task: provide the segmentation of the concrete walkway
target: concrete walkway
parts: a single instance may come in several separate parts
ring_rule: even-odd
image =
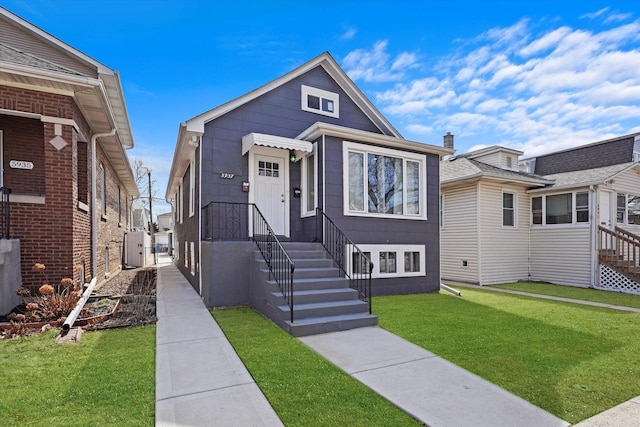
[[[521,427],[568,426],[569,424],[522,399],[469,372],[379,327],[370,327],[299,338],[300,340],[343,370],[420,421],[431,427],[473,426],[480,427],[517,426]]]
[[[640,309],[638,308],[615,305],[612,304],[595,302],[555,296],[546,295],[508,289],[498,288],[490,286],[480,286],[476,285],[447,282],[446,284],[454,288],[468,288],[491,291],[493,292],[504,293],[529,297],[556,301],[576,304],[609,309],[636,313],[640,313]]]
[[[156,426],[279,426],[283,425],[196,292],[167,256],[162,254],[158,261],[157,291],[156,368]]]
[[[196,292],[166,255],[162,254],[158,260],[156,350],[156,426],[279,426],[283,425]],[[506,391],[377,326],[305,337],[300,340],[330,361],[417,419],[430,426],[540,426],[569,426],[566,422]],[[610,426],[638,426],[640,418],[640,397],[577,424],[581,427]]]

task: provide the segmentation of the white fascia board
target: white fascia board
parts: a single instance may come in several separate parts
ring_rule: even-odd
[[[434,154],[441,156],[453,154],[454,150],[438,146],[403,139],[391,136],[330,124],[322,122],[316,122],[310,127],[295,138],[312,141],[323,135],[331,136],[358,141],[374,143],[378,144],[391,148],[398,148],[417,152],[421,153]]]

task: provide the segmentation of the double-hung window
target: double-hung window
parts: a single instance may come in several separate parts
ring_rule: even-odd
[[[617,216],[616,220],[618,224],[636,225],[640,225],[640,196],[629,194],[619,194],[617,196]]]
[[[536,197],[531,198],[531,221],[533,225],[552,225],[588,223],[590,210],[588,192],[565,193]]]
[[[348,142],[343,142],[344,173],[344,207],[345,215],[372,215],[396,218],[409,218],[422,219],[426,218],[426,187],[425,156],[418,154]]]
[[[502,214],[502,223],[503,227],[515,227],[515,203],[516,195],[513,193],[503,192],[502,197],[503,201]]]

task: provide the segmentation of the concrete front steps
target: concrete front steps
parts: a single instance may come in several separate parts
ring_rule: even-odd
[[[321,245],[317,243],[286,242],[282,244],[295,265],[293,288],[294,288],[294,315],[292,323],[290,309],[275,280],[270,280],[267,264],[258,251],[256,258],[260,273],[264,279],[263,284],[267,290],[268,306],[272,309],[260,310],[277,324],[292,335],[297,337],[378,325],[377,315],[369,314],[369,304],[359,299],[357,291],[349,287],[349,282],[335,265]]]

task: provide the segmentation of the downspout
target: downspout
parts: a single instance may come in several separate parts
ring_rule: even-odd
[[[115,135],[117,129],[113,128],[110,132],[94,134],[91,138],[91,169],[92,173],[91,184],[91,193],[92,195],[91,202],[93,213],[91,217],[91,235],[92,245],[91,249],[92,263],[92,277],[97,277],[97,194],[96,196],[97,188],[97,156],[96,145],[97,138],[107,137]]]
[[[589,241],[590,247],[591,266],[590,273],[590,287],[595,288],[596,286],[595,279],[596,281],[596,269],[598,268],[596,243],[597,223],[600,219],[596,217],[596,205],[597,207],[596,192],[594,186],[590,184],[589,188],[590,200],[589,199],[591,209],[590,210],[590,237]]]

